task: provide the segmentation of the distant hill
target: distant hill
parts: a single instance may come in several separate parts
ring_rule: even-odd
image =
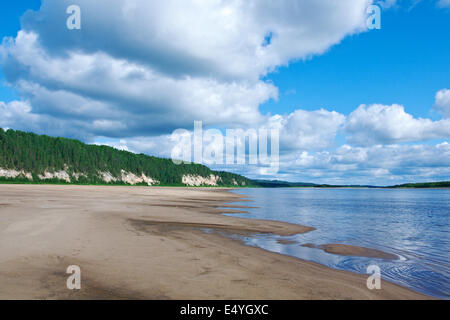
[[[323,184],[319,184],[300,182],[290,182],[275,180],[254,180],[254,183],[261,187],[274,188],[297,188],[302,187],[325,188],[450,188],[450,181],[437,182],[421,183],[409,183],[405,184],[382,187],[378,186],[366,185],[337,185]]]
[[[388,187],[389,188],[450,188],[450,181],[445,181],[441,182],[437,182],[419,183],[410,183],[398,185],[396,185]]]
[[[254,180],[255,183],[262,187],[278,188],[295,187],[315,187],[319,185],[311,183],[294,182],[290,182],[275,180]]]
[[[203,165],[197,164],[186,164],[176,165],[170,159],[166,159],[118,150],[111,147],[85,144],[77,140],[58,138],[19,131],[9,130],[5,131],[0,128],[0,182],[27,183],[70,183],[74,184],[147,185],[176,186],[227,186],[234,187],[255,186],[253,181],[240,175],[219,171],[214,171]]]
[[[319,188],[377,188],[376,186],[364,185],[336,185],[322,184],[318,184],[302,182],[291,182],[275,180],[254,180],[255,183],[262,187],[275,188],[294,188],[307,187],[312,188],[310,187]]]

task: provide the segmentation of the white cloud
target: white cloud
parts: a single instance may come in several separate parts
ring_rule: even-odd
[[[29,131],[40,134],[47,134],[55,136],[63,136],[75,138],[87,141],[93,141],[95,137],[92,133],[92,127],[96,125],[94,123],[80,120],[67,118],[67,119],[58,118],[47,114],[37,114],[32,112],[32,107],[28,101],[13,101],[6,103],[0,100],[0,127],[4,128],[8,128],[25,131]],[[102,123],[96,123],[97,127]]]
[[[397,0],[380,0],[375,2],[376,4],[381,6],[382,8],[387,9],[394,7],[397,5]]]
[[[430,139],[445,139],[450,138],[450,119],[445,119],[438,121],[433,121],[429,119],[415,118],[410,114],[406,113],[403,106],[394,104],[390,106],[375,104],[370,106],[362,105],[360,106],[348,116],[345,126],[345,131],[348,135],[347,138],[350,143],[357,145],[390,144],[403,142],[422,141]]]
[[[77,0],[82,12],[82,28],[78,33],[65,29],[65,8],[74,2],[70,0],[46,0],[38,12],[30,12],[23,18],[24,28],[38,32],[44,45],[55,53],[65,52],[68,48],[79,49],[91,53],[99,51],[107,52],[116,58],[138,61],[162,72],[179,75],[201,75],[205,76],[241,78],[256,80],[268,71],[293,59],[303,58],[313,54],[320,54],[349,34],[365,30],[366,24],[365,9],[371,1],[367,0],[306,0],[297,1],[281,0],[275,2],[270,0],[182,1],[175,0],[159,1],[137,0],[117,0],[113,3],[109,0]],[[271,33],[272,38],[269,44],[264,40]]]
[[[340,184],[359,184],[388,185],[416,181],[434,181],[450,179],[450,145],[447,141],[436,145],[379,145],[367,147],[353,147],[345,144],[333,151],[318,151],[314,152],[306,151],[287,154],[281,158],[280,172],[272,177],[279,179],[283,178],[292,181],[297,181]],[[247,173],[252,177],[258,177],[257,171],[253,168],[247,168]]]
[[[40,114],[49,114],[59,118],[81,118],[94,121],[124,121],[121,135],[130,136],[137,134],[151,134],[169,132],[178,127],[189,125],[196,119],[201,119],[206,123],[213,123],[225,125],[249,124],[257,122],[261,117],[258,111],[258,105],[270,98],[277,98],[278,90],[271,84],[260,81],[256,82],[220,82],[213,79],[188,77],[174,78],[159,73],[147,67],[123,60],[117,60],[103,53],[87,54],[76,52],[70,53],[64,58],[53,58],[46,53],[39,44],[37,34],[20,31],[14,42],[4,46],[1,52],[4,58],[6,74],[11,73],[18,78],[14,84],[21,94],[29,100],[33,107],[33,111]],[[94,126],[90,133],[95,134],[116,136],[115,130],[98,132]]]
[[[346,117],[338,112],[321,109],[314,111],[297,110],[285,116],[275,115],[268,120],[267,126],[271,128],[276,128],[280,130],[280,146],[283,152],[295,150],[314,150],[326,148],[332,146],[337,133]]]
[[[191,126],[194,120],[202,120],[205,124],[218,127],[259,126],[267,121],[257,108],[268,99],[278,99],[278,89],[271,83],[259,79],[267,73],[291,61],[322,53],[348,35],[365,30],[366,7],[371,0],[344,0],[337,2],[333,0],[273,1],[264,0],[252,1],[229,0],[225,1],[172,1],[116,0],[113,5],[109,0],[88,1],[84,0],[77,1],[82,13],[82,30],[68,30],[65,26],[66,8],[73,1],[65,0],[48,0],[43,2],[39,11],[26,13],[22,20],[23,28],[14,39],[5,39],[0,47],[1,62],[6,79],[32,107],[28,113],[37,117],[49,117],[61,127],[71,119],[84,129],[76,134],[86,140],[99,136],[118,138],[166,134],[177,128]],[[39,132],[47,131],[48,127],[42,127]]]
[[[27,119],[27,115],[28,115],[31,109],[30,105],[28,103],[20,101],[14,101],[7,103],[0,101],[0,114],[2,115],[0,118],[0,127],[10,127],[10,124],[16,122],[25,122],[26,125],[33,121],[32,117]]]
[[[438,92],[437,91],[435,102],[435,109],[442,113],[443,117],[446,118],[450,118],[450,90],[446,89],[443,89]]]
[[[439,0],[437,4],[439,7],[444,8],[450,8],[450,0]]]
[[[277,115],[265,118],[258,127],[254,127],[247,131],[248,127],[242,127],[243,131],[243,136],[238,135],[236,143],[240,146],[245,146],[246,142],[245,139],[247,135],[254,139],[258,139],[259,129],[269,129],[268,134],[270,138],[270,129],[279,129],[280,151],[282,154],[301,150],[318,150],[333,146],[336,135],[341,126],[345,120],[345,116],[336,112],[321,109],[314,111],[298,110],[287,115]],[[157,154],[164,157],[170,157],[172,148],[178,143],[171,140],[171,135],[163,135],[156,137],[136,137],[129,139],[121,139],[117,142],[109,143],[112,146],[121,146],[126,145],[130,151]],[[205,135],[203,139],[203,148],[212,148],[217,141]],[[192,135],[193,123],[189,126],[184,128]],[[204,134],[210,128],[206,125],[202,128]],[[225,140],[226,131],[220,132]]]

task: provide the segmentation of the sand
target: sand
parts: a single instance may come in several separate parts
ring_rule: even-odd
[[[23,185],[0,185],[0,299],[424,299],[428,297],[382,280],[382,290],[369,290],[366,286],[367,276],[331,269],[318,264],[244,245],[239,241],[224,237],[221,233],[269,233],[288,235],[311,231],[310,227],[271,221],[252,220],[221,215],[219,209],[226,201],[229,210],[233,210],[229,202],[239,199],[238,195],[218,189],[138,187]],[[70,264],[81,267],[81,290],[68,290],[66,269]],[[203,232],[204,228],[219,232]]]
[[[399,257],[396,255],[379,250],[375,249],[362,247],[358,246],[343,244],[330,244],[316,245],[308,243],[301,246],[320,249],[328,253],[339,255],[348,256],[356,256],[372,258],[376,258],[390,260],[397,260]]]

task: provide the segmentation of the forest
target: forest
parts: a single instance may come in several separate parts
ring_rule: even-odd
[[[0,182],[29,183],[68,183],[67,181],[55,178],[42,180],[39,176],[47,172],[54,172],[65,171],[71,178],[69,183],[84,184],[126,184],[119,180],[106,183],[100,172],[108,172],[114,177],[120,177],[123,171],[139,176],[144,175],[158,181],[158,185],[165,186],[183,186],[182,178],[187,175],[204,177],[219,176],[217,186],[250,186],[254,184],[251,180],[236,174],[220,171],[214,171],[204,165],[192,163],[176,165],[171,159],[167,159],[124,151],[107,146],[86,144],[77,140],[58,137],[59,138],[13,130],[4,130],[0,127],[0,169],[19,171],[23,173],[14,177],[0,176]],[[28,177],[24,175],[28,172]]]

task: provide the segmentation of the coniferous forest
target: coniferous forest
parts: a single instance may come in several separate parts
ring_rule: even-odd
[[[223,186],[249,186],[253,184],[251,180],[239,175],[227,172],[214,171],[201,164],[176,164],[170,159],[161,158],[119,150],[108,146],[90,145],[77,140],[62,138],[58,138],[19,131],[11,130],[6,131],[0,128],[0,169],[19,171],[23,173],[15,177],[0,176],[0,181],[5,182],[40,183],[67,183],[67,181],[55,178],[42,180],[38,177],[46,172],[54,172],[65,171],[71,178],[69,183],[84,184],[125,184],[119,180],[106,183],[99,172],[108,172],[114,177],[120,177],[123,171],[139,176],[144,175],[158,181],[158,185],[167,186],[183,186],[182,177],[186,175],[206,177],[213,175],[220,177],[216,185]],[[24,174],[29,173],[27,178]]]

